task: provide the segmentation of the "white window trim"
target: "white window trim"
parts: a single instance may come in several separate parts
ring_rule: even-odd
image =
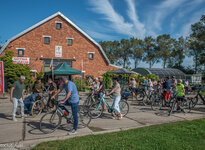
[[[75,38],[66,37],[67,41],[68,39],[72,39],[73,40]]]
[[[56,21],[54,22],[57,23],[61,23],[62,25],[62,22]]]
[[[95,52],[88,52],[88,54],[95,54]]]
[[[43,35],[43,37],[47,37],[51,38],[51,36]]]
[[[18,51],[20,49],[25,50],[25,48],[16,48]]]

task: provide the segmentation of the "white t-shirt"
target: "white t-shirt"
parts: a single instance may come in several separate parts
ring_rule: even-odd
[[[152,82],[148,82],[148,89],[151,90],[153,89],[153,83]]]

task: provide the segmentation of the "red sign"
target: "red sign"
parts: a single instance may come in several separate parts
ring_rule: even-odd
[[[13,57],[12,59],[14,64],[29,64],[30,63],[30,59],[27,57]]]
[[[3,94],[4,92],[4,70],[3,61],[0,61],[0,94]]]

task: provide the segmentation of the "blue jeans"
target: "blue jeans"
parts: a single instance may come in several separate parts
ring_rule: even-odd
[[[73,128],[75,130],[79,129],[78,128],[78,106],[79,102],[75,103],[72,103],[68,102],[68,99],[64,104],[64,105],[68,105],[71,106],[72,113],[74,121]]]
[[[28,110],[23,109],[25,110],[25,114],[27,114],[31,113],[32,105],[33,107],[34,102],[30,101],[29,103],[29,101],[25,101],[24,104],[24,105],[27,109]]]

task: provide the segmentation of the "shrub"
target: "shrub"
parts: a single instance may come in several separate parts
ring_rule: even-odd
[[[30,79],[31,74],[30,69],[31,68],[27,65],[18,64],[14,64],[12,61],[12,56],[13,58],[14,54],[12,51],[6,50],[5,56],[1,57],[0,60],[4,62],[4,75],[7,79],[7,83],[9,88],[11,88],[13,83],[17,80],[18,80],[21,75],[24,75],[26,77],[25,81],[25,85],[27,85]]]

